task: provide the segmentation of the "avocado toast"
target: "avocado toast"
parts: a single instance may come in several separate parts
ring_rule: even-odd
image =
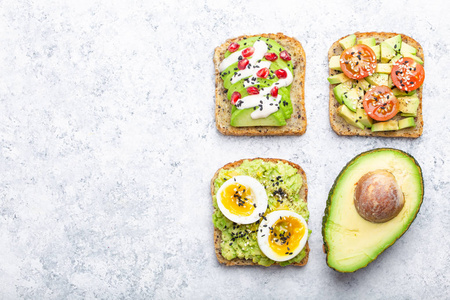
[[[309,215],[307,204],[307,189],[306,174],[299,165],[280,159],[256,158],[254,159],[245,159],[226,164],[216,172],[211,181],[211,194],[213,201],[214,211],[213,215],[215,251],[219,263],[229,266],[240,265],[260,265],[267,266],[275,264],[301,266],[306,265],[309,253],[308,242],[298,255],[288,261],[276,262],[267,258],[261,250],[256,240],[259,226],[271,212],[289,208],[303,216],[307,222]],[[218,208],[217,192],[226,181],[237,175],[248,175],[253,177],[263,185],[268,197],[268,207],[257,222],[249,225],[239,225],[226,218]]]
[[[216,82],[215,116],[217,129],[224,135],[302,135],[306,130],[307,126],[304,98],[304,84],[306,60],[304,51],[299,41],[283,34],[264,34],[248,36],[242,36],[228,40],[216,48],[213,59],[215,68]],[[268,112],[264,115],[263,110]]]
[[[417,138],[423,133],[422,102],[422,85],[413,91],[406,92],[396,88],[389,74],[399,59],[413,59],[422,67],[424,58],[422,46],[413,39],[403,34],[380,32],[374,32],[358,33],[341,38],[332,45],[328,53],[328,57],[330,62],[329,75],[330,86],[329,91],[329,116],[332,129],[339,135],[375,136]],[[361,103],[357,102],[356,108],[351,108],[348,101],[352,100],[352,91],[356,99],[364,98],[364,93],[375,86],[385,86],[392,89],[393,94],[400,104],[398,114],[383,122],[379,122],[367,117],[367,113]],[[378,62],[375,73],[360,80],[349,80],[341,71],[339,58],[346,48],[356,44],[364,44],[368,46],[375,52]],[[357,89],[364,91],[361,95]]]

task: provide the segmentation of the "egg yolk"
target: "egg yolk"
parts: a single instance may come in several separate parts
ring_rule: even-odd
[[[233,183],[228,186],[222,191],[221,195],[221,199],[222,203],[227,210],[231,213],[238,216],[250,216],[253,212],[255,208],[253,191],[249,188],[238,183]]]
[[[276,253],[281,256],[288,255],[292,254],[295,249],[299,246],[300,242],[303,237],[305,233],[305,227],[301,221],[294,217],[288,216],[286,217],[282,217],[274,223],[273,227],[270,227],[269,245],[272,250]]]

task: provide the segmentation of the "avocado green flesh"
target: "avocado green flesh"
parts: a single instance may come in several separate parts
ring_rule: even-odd
[[[254,110],[254,108],[248,108],[240,110],[236,109],[232,114],[230,122],[231,126],[237,127],[258,126],[281,126],[286,125],[286,120],[285,120],[283,112],[279,110],[265,118],[255,119],[251,119],[251,114]]]
[[[268,202],[269,208],[265,211],[268,213],[278,209],[288,209],[299,214],[307,221],[309,217],[309,213],[306,202],[299,197],[299,192],[303,184],[302,178],[295,168],[284,162],[265,162],[259,159],[249,161],[246,160],[236,168],[226,169],[221,169],[217,177],[214,182],[214,189],[213,204],[215,211],[212,217],[214,226],[221,231],[221,254],[225,259],[230,260],[236,258],[247,259],[264,266],[270,266],[276,262],[266,257],[260,249],[257,240],[257,232],[260,221],[252,224],[244,225],[239,225],[227,219],[218,208],[217,204],[216,193],[226,180],[238,175],[245,175],[253,177],[265,186],[268,197]],[[278,263],[283,266],[299,262],[307,255],[304,248],[299,254],[290,260]],[[289,201],[278,202],[279,197],[273,194],[276,190],[281,189],[286,193]],[[275,180],[279,176],[283,181]],[[241,238],[240,233],[245,233]],[[278,185],[273,183],[278,181]]]
[[[265,41],[269,46],[269,51],[277,54],[279,58],[271,62],[269,76],[266,78],[257,78],[258,84],[254,86],[259,90],[270,86],[278,80],[274,72],[279,69],[288,68],[293,74],[293,67],[291,61],[286,61],[280,58],[280,51],[286,50],[278,43],[271,39],[260,37],[250,37],[252,38],[243,39],[237,42],[240,46],[238,50],[241,50],[252,46],[258,40]],[[239,71],[237,62],[231,65],[220,74],[224,84],[224,88],[228,90],[227,97],[230,101],[232,93],[237,92],[241,93],[241,98],[248,96],[247,88],[244,86],[244,82],[248,77],[244,77],[232,85],[231,80],[235,72]],[[274,124],[274,120],[278,118],[276,116],[272,118],[270,114],[267,118],[257,119],[252,119],[249,113],[240,113],[238,109],[233,109],[231,120],[236,119],[238,123],[231,123],[232,126],[240,127],[245,126],[282,126],[286,124],[285,121]],[[291,84],[287,87],[278,88],[278,94],[282,96],[280,105],[280,109],[285,120],[289,119],[294,111],[290,97]],[[225,58],[229,56],[232,53],[228,51],[225,54]],[[264,57],[260,61],[267,61]],[[233,114],[237,114],[240,116],[233,116]],[[274,125],[263,125],[268,123]]]
[[[377,149],[360,154],[346,165],[337,178],[330,192],[325,211],[322,231],[327,258],[327,264],[332,268],[341,272],[352,272],[364,267],[374,260],[377,256],[394,243],[407,230],[419,211],[423,197],[423,182],[421,169],[413,157],[399,150],[393,149]],[[384,223],[372,223],[362,218],[358,213],[354,205],[353,200],[356,183],[364,174],[380,169],[387,170],[394,175],[405,197],[405,205],[397,216]]]

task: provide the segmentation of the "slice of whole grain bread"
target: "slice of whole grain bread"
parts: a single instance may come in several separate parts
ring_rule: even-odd
[[[300,42],[294,38],[288,37],[281,33],[274,34],[246,35],[227,40],[224,44],[218,46],[215,50],[213,59],[215,68],[215,77],[216,87],[215,91],[216,97],[215,117],[217,129],[224,135],[245,136],[270,135],[301,135],[305,133],[307,124],[305,106],[304,87],[306,60],[305,53]],[[294,72],[294,80],[291,86],[291,100],[293,107],[293,112],[290,119],[286,119],[286,125],[282,126],[265,126],[243,127],[234,127],[230,125],[232,104],[227,98],[227,94],[220,76],[219,67],[221,61],[222,61],[230,43],[254,36],[259,36],[272,39],[276,41],[288,51],[291,56]]]
[[[214,182],[219,174],[220,170],[225,169],[232,169],[237,167],[242,164],[246,160],[251,160],[260,159],[266,162],[271,162],[275,163],[280,162],[286,163],[290,165],[295,168],[302,177],[303,183],[301,188],[299,194],[300,199],[304,199],[305,202],[307,202],[307,195],[308,191],[306,174],[302,168],[298,165],[289,161],[281,159],[269,158],[256,158],[252,159],[244,159],[226,164],[226,165],[216,171],[211,181],[210,187],[211,191],[212,198],[215,194]],[[214,227],[214,242],[216,255],[219,263],[223,264],[227,266],[244,265],[259,265],[251,260],[241,259],[237,258],[230,260],[224,258],[221,253],[221,231]],[[306,256],[298,263],[290,264],[296,266],[303,266],[307,264],[310,251],[308,241],[305,246]],[[278,263],[273,265],[279,265]]]
[[[329,90],[329,115],[331,127],[338,135],[351,136],[370,136],[395,137],[416,138],[422,135],[423,129],[422,102],[422,95],[423,85],[417,91],[420,102],[415,120],[416,127],[402,129],[397,131],[373,132],[369,128],[363,129],[357,128],[349,124],[337,114],[337,110],[340,105],[334,96],[333,89],[336,85],[330,85]],[[360,39],[374,37],[378,43],[399,34],[397,33],[375,32],[367,32],[363,33],[357,32],[355,34],[357,39]],[[419,43],[410,37],[405,35],[401,34],[403,41],[417,49],[417,56],[423,60],[424,58],[423,49]],[[338,42],[346,37],[343,37],[334,43],[328,51],[328,59],[336,55],[340,55],[343,51]],[[341,72],[339,71],[329,69],[329,76],[339,73]],[[396,116],[392,119],[396,120],[401,119],[401,116]]]

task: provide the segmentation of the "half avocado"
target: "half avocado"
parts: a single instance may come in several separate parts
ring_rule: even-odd
[[[424,188],[421,168],[415,159],[405,152],[396,149],[382,148],[362,153],[349,162],[340,173],[330,191],[323,219],[322,233],[324,244],[324,249],[328,266],[340,272],[353,272],[366,266],[405,233],[415,218],[420,208],[423,198]],[[376,223],[363,218],[356,206],[356,195],[355,190],[364,176],[378,171],[387,172],[393,175],[403,196],[403,205],[390,220]]]

